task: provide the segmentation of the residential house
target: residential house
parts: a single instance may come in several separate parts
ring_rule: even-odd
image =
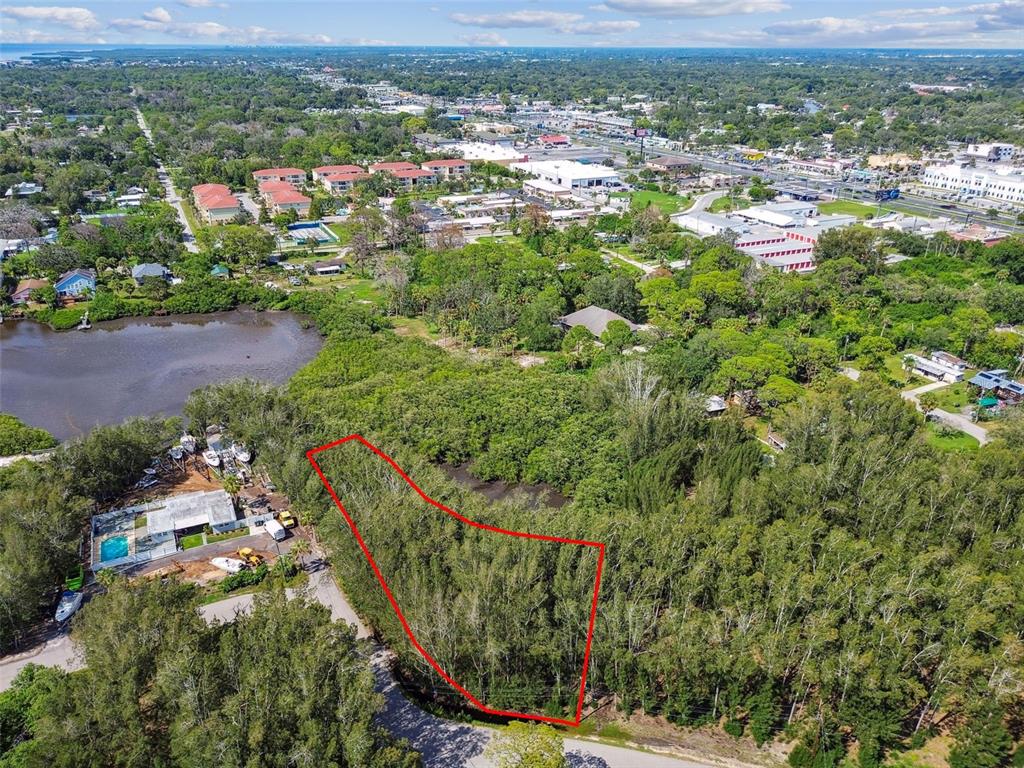
[[[45,190],[43,186],[32,182],[21,182],[14,185],[8,189],[5,196],[9,198],[16,198],[27,197],[41,193]]]
[[[611,321],[620,320],[625,321],[631,330],[637,330],[640,326],[630,321],[624,317],[610,310],[595,306],[591,306],[558,318],[558,324],[563,330],[568,331],[577,326],[583,325],[596,337],[600,337],[604,332]]]
[[[143,263],[135,266],[131,269],[132,278],[137,284],[141,285],[146,278],[157,278],[162,280],[166,280],[168,276],[168,270],[162,264],[156,263]]]
[[[209,183],[193,186],[191,191],[196,210],[205,221],[210,224],[220,224],[232,221],[243,211],[239,200],[226,185]]]
[[[254,171],[252,175],[258,184],[265,181],[283,181],[292,184],[303,184],[306,180],[306,174],[304,170],[297,168],[289,168],[273,168]]]
[[[95,292],[96,286],[96,273],[90,269],[76,269],[63,273],[54,285],[59,297],[75,297]]]
[[[347,267],[345,260],[341,257],[328,260],[315,262],[312,266],[312,271],[317,275],[325,276],[341,274]]]
[[[429,171],[441,178],[448,178],[452,177],[463,176],[469,173],[471,166],[469,162],[463,159],[441,159],[424,162],[421,166],[422,169]]]
[[[997,398],[1000,404],[1006,406],[1016,406],[1024,403],[1024,384],[1008,377],[1008,370],[1001,370],[981,371],[968,382],[972,385],[978,387],[981,392]]]
[[[11,295],[11,300],[14,305],[22,305],[30,302],[30,294],[37,289],[43,288],[49,285],[49,281],[45,279],[22,279],[17,285]]]
[[[912,371],[916,374],[931,380],[952,383],[961,382],[968,367],[967,362],[946,352],[934,350],[928,358],[913,354],[909,354],[904,357],[904,368]]]

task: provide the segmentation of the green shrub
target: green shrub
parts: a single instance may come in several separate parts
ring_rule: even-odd
[[[254,569],[247,569],[235,574],[228,575],[221,583],[221,588],[222,592],[227,593],[250,586],[254,586],[260,583],[267,577],[269,570],[266,564],[262,564]]]

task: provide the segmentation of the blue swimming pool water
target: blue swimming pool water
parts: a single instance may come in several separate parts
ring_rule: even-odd
[[[107,538],[100,543],[100,562],[112,560],[124,557],[128,555],[129,548],[127,536],[122,535]]]

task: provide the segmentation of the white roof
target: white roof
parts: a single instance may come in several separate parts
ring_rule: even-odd
[[[570,183],[574,181],[594,179],[618,179],[619,175],[614,169],[599,165],[586,164],[573,160],[551,160],[544,161],[513,163],[511,167],[516,170],[521,170],[525,172],[548,178],[558,178],[564,183]]]
[[[500,161],[521,160],[524,154],[510,147],[490,144],[483,142],[462,142],[457,144],[452,148],[454,152],[462,156],[464,160]]]
[[[529,179],[524,181],[524,187],[530,187],[541,191],[553,193],[565,193],[570,192],[569,188],[556,184],[545,179]]]
[[[208,524],[212,526],[227,524],[236,520],[234,507],[230,497],[223,489],[214,491],[186,493],[167,498],[148,510],[147,517],[147,529],[149,534],[170,532]]]

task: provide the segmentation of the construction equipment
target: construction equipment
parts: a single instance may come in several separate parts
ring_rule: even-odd
[[[285,528],[292,528],[298,525],[297,520],[293,514],[289,510],[285,510],[278,513],[277,518],[279,523]]]
[[[257,553],[250,547],[244,547],[246,548],[239,549],[237,553],[241,560],[252,567],[257,567],[263,563],[263,557]]]

